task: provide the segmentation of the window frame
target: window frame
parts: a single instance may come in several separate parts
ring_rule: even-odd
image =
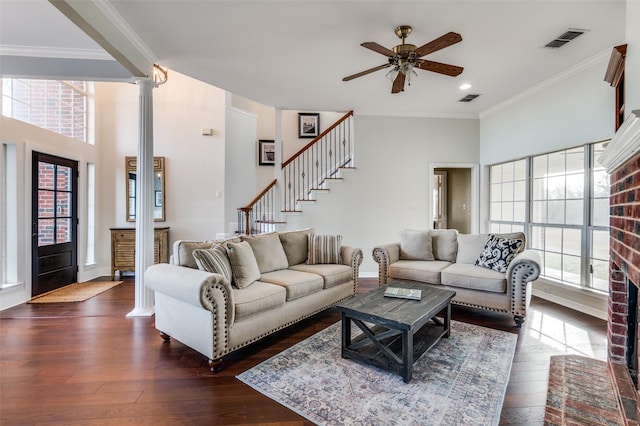
[[[598,141],[577,146],[488,165],[488,193],[489,207],[487,224],[490,232],[508,232],[521,229],[527,237],[527,247],[539,252],[542,258],[542,269],[540,277],[564,285],[578,287],[603,293],[609,290],[597,286],[594,276],[594,261],[602,262],[609,259],[602,259],[593,255],[593,232],[609,231],[609,225],[594,225],[594,199],[602,200],[608,197],[594,195],[595,173],[604,170],[596,164],[595,149],[605,141]],[[567,168],[567,159],[565,155],[562,175],[565,179],[563,200],[565,207],[562,223],[549,222],[549,217],[545,216],[544,221],[534,222],[533,217],[534,189],[534,159],[542,156],[568,152],[579,148],[583,150],[582,189],[582,224],[567,223],[566,202],[575,198],[567,198],[567,176],[578,174]],[[491,192],[504,183],[502,177],[497,181],[492,174],[495,166],[513,164],[523,160],[526,164],[526,182],[525,186],[526,198],[525,222],[505,220],[502,217],[498,220],[492,217],[491,203],[494,198]],[[562,260],[560,265],[559,276],[563,277],[565,273],[570,274],[569,270],[565,270],[563,264],[565,256],[577,257],[564,249],[564,230],[576,230],[580,231],[579,279],[577,283],[546,274],[545,254],[558,254]],[[531,246],[536,239],[532,232],[538,228],[542,229],[545,236],[548,229],[557,229],[561,230],[560,252],[546,250],[546,240],[541,248]],[[548,200],[548,194],[546,194],[544,200]]]

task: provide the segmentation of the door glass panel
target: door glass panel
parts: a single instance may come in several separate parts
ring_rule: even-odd
[[[71,193],[60,192],[57,193],[56,206],[56,217],[65,216],[70,216],[71,214],[70,210],[71,202]]]
[[[49,191],[38,190],[38,216],[42,218],[49,218],[54,217],[55,213],[54,204],[54,192]]]
[[[57,190],[62,191],[71,191],[71,168],[69,167],[59,165],[57,168],[56,177],[56,182]]]
[[[55,224],[54,219],[39,219],[38,222],[38,247],[44,246],[51,245],[55,243],[54,238],[54,226]]]
[[[71,219],[68,218],[64,219],[56,219],[56,244],[66,243],[71,241]]]
[[[51,190],[55,189],[54,186],[54,172],[55,166],[52,164],[41,162],[39,162],[38,175],[38,189],[47,189]]]

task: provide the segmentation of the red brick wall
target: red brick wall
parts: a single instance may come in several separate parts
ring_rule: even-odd
[[[611,259],[623,273],[627,274],[633,283],[639,286],[640,280],[640,230],[640,154],[638,154],[614,171],[611,176],[611,188],[610,207]]]
[[[640,284],[640,155],[639,153],[621,166],[614,170],[610,178],[611,191],[610,196],[610,277],[608,344],[609,362],[616,364],[622,364],[626,366],[628,291],[628,280],[637,286]],[[620,396],[624,379],[615,379],[614,383]],[[640,404],[636,404],[639,415],[640,413]]]

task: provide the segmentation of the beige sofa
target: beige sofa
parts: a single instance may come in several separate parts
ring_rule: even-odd
[[[357,292],[359,267],[362,261],[362,250],[341,244],[341,236],[318,235],[309,229],[238,237],[223,241],[175,241],[170,264],[158,264],[147,268],[144,277],[145,285],[155,292],[155,326],[167,342],[170,336],[208,357],[211,369],[215,371],[221,368],[222,357],[226,354],[254,342],[267,335],[321,311],[340,301],[352,296]]]
[[[516,327],[520,327],[526,317],[531,297],[531,282],[538,278],[540,271],[540,260],[537,252],[525,249],[526,241],[524,233],[498,234],[490,240],[490,234],[460,234],[454,229],[446,230],[405,230],[400,233],[400,242],[381,245],[373,248],[373,258],[379,265],[379,285],[385,285],[395,280],[411,280],[452,290],[457,293],[451,303],[510,314],[514,316]],[[508,252],[513,258],[498,259]]]

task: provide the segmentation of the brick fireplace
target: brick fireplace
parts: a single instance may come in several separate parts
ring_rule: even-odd
[[[639,394],[637,387],[638,354],[637,347],[639,329],[638,324],[639,300],[637,291],[640,284],[640,110],[636,110],[626,119],[598,161],[610,172],[610,294],[608,308],[608,360],[618,398],[623,408],[626,425],[637,425],[640,418]]]

